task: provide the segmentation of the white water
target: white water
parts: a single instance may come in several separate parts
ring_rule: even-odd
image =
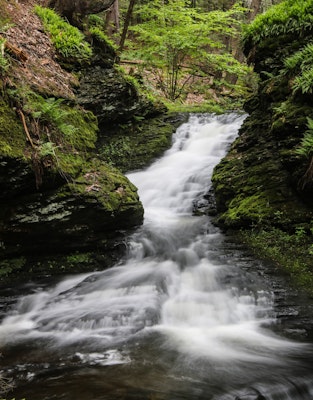
[[[36,341],[49,349],[60,349],[69,357],[73,354],[83,362],[92,365],[107,365],[132,363],[138,356],[136,348],[141,342],[155,346],[153,339],[156,335],[161,341],[159,358],[172,354],[179,365],[199,369],[198,373],[192,374],[194,380],[208,373],[208,365],[215,366],[210,378],[220,381],[219,369],[230,378],[245,380],[242,374],[250,374],[250,367],[256,370],[252,375],[262,374],[269,368],[279,368],[285,363],[288,356],[300,351],[301,346],[271,334],[266,328],[274,322],[272,293],[263,287],[255,288],[250,279],[226,258],[217,256],[219,244],[222,240],[222,234],[211,225],[208,218],[192,216],[193,201],[209,189],[211,175],[214,167],[225,153],[227,146],[236,136],[244,117],[233,115],[220,117],[195,115],[179,128],[174,138],[173,147],[158,161],[145,171],[130,174],[129,178],[138,188],[145,210],[145,225],[131,238],[128,257],[123,263],[103,272],[69,277],[50,289],[41,289],[34,293],[20,298],[16,306],[0,325],[0,346],[4,347]],[[152,363],[157,362],[148,351],[140,356]],[[205,372],[201,371],[199,359],[206,364]],[[235,275],[235,281],[226,278]],[[124,350],[128,342],[130,350]]]

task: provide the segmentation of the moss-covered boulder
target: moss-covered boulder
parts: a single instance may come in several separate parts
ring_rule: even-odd
[[[33,135],[33,147],[28,144],[22,123],[15,112],[11,110],[3,98],[0,109],[0,116],[2,116],[0,152],[0,179],[2,190],[0,197],[1,204],[0,217],[0,275],[6,276],[18,268],[20,276],[25,276],[26,271],[39,272],[33,265],[37,265],[41,273],[66,271],[66,259],[71,255],[85,254],[89,252],[101,259],[101,269],[110,266],[117,258],[117,249],[121,250],[119,245],[124,232],[142,223],[143,217],[143,209],[137,194],[137,190],[122,173],[95,157],[92,153],[96,140],[97,124],[91,122],[89,113],[72,108],[69,113],[67,107],[58,109],[58,113],[65,112],[67,127],[88,124],[88,129],[72,129],[71,144],[52,123],[41,126],[46,128],[50,142],[37,143]],[[87,269],[100,267],[90,256],[85,263],[71,264],[71,271]],[[57,264],[61,254],[65,259]]]

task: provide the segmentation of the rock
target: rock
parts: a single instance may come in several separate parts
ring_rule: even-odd
[[[256,44],[246,41],[245,53],[253,63],[255,71],[259,73],[260,79],[258,91],[245,105],[245,109],[250,114],[241,127],[239,135],[226,156],[214,170],[212,181],[216,198],[218,215],[216,222],[226,228],[248,228],[267,225],[278,225],[287,231],[291,231],[296,224],[304,223],[313,217],[313,184],[301,188],[301,181],[307,167],[307,161],[296,155],[295,151],[307,129],[307,117],[313,115],[312,100],[312,94],[300,95],[295,96],[287,74],[281,74],[284,64],[284,60],[303,46],[311,37],[311,33],[302,31],[301,35],[273,35]]]
[[[77,22],[78,18],[82,18],[89,14],[96,14],[109,9],[111,7],[115,0],[62,0],[51,0],[48,2],[48,6],[55,9],[59,13],[63,16],[67,18],[71,23]]]
[[[82,71],[79,88],[77,90],[77,100],[81,106],[93,112],[99,120],[100,132],[108,130],[108,125],[111,126],[115,124],[122,124],[130,120],[134,120],[135,116],[143,118],[150,114],[156,113],[156,110],[151,102],[139,95],[138,91],[132,82],[128,81],[114,68],[92,63],[92,66]]]
[[[12,183],[10,192],[8,182],[7,187],[2,196],[2,205],[0,213],[0,254],[1,260],[15,260],[23,256],[24,262],[23,271],[36,271],[34,264],[40,264],[41,273],[59,272],[66,269],[65,260],[51,271],[49,266],[63,254],[68,256],[81,254],[92,253],[99,258],[106,253],[106,260],[102,262],[101,268],[109,267],[122,253],[125,249],[120,246],[121,242],[127,231],[141,224],[143,219],[143,209],[138,197],[136,188],[118,171],[99,162],[72,182],[58,185],[46,190],[36,190],[34,177],[32,171],[23,163],[19,164],[11,160],[1,167],[2,176],[5,166]],[[97,267],[90,258],[84,268],[93,269]],[[46,267],[42,261],[42,256],[46,262]],[[75,272],[73,265],[70,269]],[[79,270],[83,266],[79,263]]]

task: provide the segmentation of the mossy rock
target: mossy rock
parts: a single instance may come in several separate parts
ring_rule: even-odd
[[[77,193],[85,198],[81,201],[88,201],[91,199],[96,199],[104,208],[107,212],[117,213],[130,206],[139,206],[140,211],[142,211],[142,207],[137,194],[137,188],[118,170],[107,164],[95,159],[88,163],[80,176],[76,178],[73,182],[68,184],[68,187],[73,194]]]
[[[227,156],[215,167],[212,179],[216,199],[218,215],[217,222],[226,228],[234,228],[259,226],[272,224],[282,226],[288,230],[293,223],[304,221],[312,213],[306,204],[301,199],[296,189],[292,184],[292,172],[286,168],[286,162],[281,154],[283,147],[278,145],[276,136],[271,135],[269,120],[260,122],[260,116],[258,111],[257,117],[253,116],[247,118],[242,127],[239,136],[233,144]]]
[[[161,155],[170,147],[172,140],[172,136],[178,126],[187,120],[189,114],[165,114],[162,116],[145,119],[138,121],[131,121],[128,123],[114,127],[110,134],[102,136],[98,143],[99,154],[104,160],[124,172],[135,170],[145,167]]]
[[[21,121],[18,118],[15,111],[11,108],[5,100],[0,98],[0,156],[5,157],[24,158],[24,152],[26,145],[26,138]]]

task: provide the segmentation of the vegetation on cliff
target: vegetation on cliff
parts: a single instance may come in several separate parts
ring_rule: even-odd
[[[226,228],[243,228],[242,237],[261,255],[267,257],[286,267],[299,283],[306,283],[311,290],[313,281],[312,250],[313,207],[312,198],[313,189],[312,170],[312,125],[313,111],[312,104],[313,82],[311,78],[313,62],[312,61],[313,1],[295,1],[285,0],[258,17],[246,28],[243,38],[245,53],[259,75],[259,91],[244,105],[249,114],[228,154],[216,168],[213,177],[219,215],[218,222]]]

